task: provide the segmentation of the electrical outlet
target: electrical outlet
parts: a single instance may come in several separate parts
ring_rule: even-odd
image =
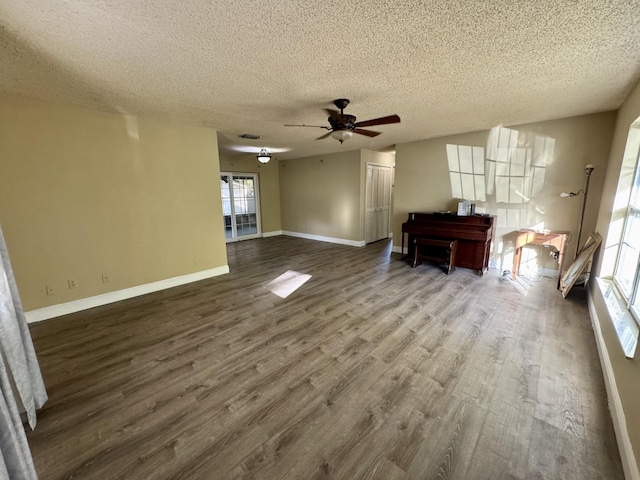
[[[109,275],[105,273],[103,273],[102,276],[102,282],[105,283],[109,283],[110,281]]]
[[[74,279],[69,279],[68,282],[68,288],[71,289],[75,289],[77,286],[77,281]]]
[[[46,285],[45,287],[46,291],[46,295],[50,296],[55,294],[55,290],[53,286],[49,285]]]

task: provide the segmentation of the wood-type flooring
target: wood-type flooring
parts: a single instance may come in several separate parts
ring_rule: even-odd
[[[40,480],[59,479],[231,479],[532,480],[617,480],[623,477],[584,292],[576,287],[565,301],[555,288],[556,280],[544,278],[536,282],[504,281],[495,269],[484,276],[460,267],[449,276],[428,263],[413,269],[392,252],[388,240],[357,248],[282,236],[229,244],[230,274],[32,325],[32,333],[50,399],[39,414],[38,425],[28,436]],[[313,277],[287,298],[276,297],[264,285],[290,269]]]

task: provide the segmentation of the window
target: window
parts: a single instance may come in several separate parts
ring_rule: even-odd
[[[614,272],[614,281],[619,291],[627,303],[629,309],[637,321],[640,321],[640,294],[639,289],[640,265],[640,166],[638,161],[639,155],[637,140],[638,133],[640,129],[635,125],[631,127],[625,157],[632,153],[635,167],[627,211]]]

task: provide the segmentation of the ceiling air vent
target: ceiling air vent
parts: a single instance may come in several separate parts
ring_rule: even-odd
[[[262,136],[260,135],[245,133],[242,134],[238,136],[242,138],[256,140],[262,138]]]

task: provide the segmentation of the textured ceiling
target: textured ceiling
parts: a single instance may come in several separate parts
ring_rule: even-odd
[[[640,0],[467,0],[363,0],[357,1],[271,0],[0,0],[0,91],[106,110],[216,128],[219,132],[222,153],[264,147],[280,152],[278,159],[361,148],[380,149],[399,143],[449,134],[614,109],[618,108],[640,76]],[[398,113],[403,123],[370,128],[384,133],[374,139],[357,135],[342,145],[330,138],[315,142],[325,129],[283,127],[286,123],[327,125],[325,109],[339,96],[353,101],[346,111],[361,120]],[[244,132],[262,134],[262,140],[243,140],[237,136]]]

